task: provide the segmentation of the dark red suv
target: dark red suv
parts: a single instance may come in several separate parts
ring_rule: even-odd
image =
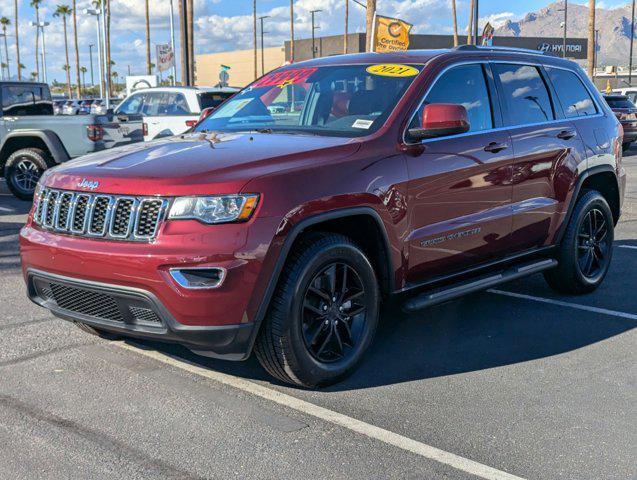
[[[246,359],[253,350],[266,370],[282,381],[305,386],[325,385],[340,380],[354,369],[373,340],[381,302],[394,295],[410,312],[515,278],[542,271],[551,286],[562,292],[589,293],[603,281],[611,260],[614,226],[619,218],[625,184],[620,123],[577,64],[535,52],[463,47],[453,50],[419,51],[391,54],[363,54],[323,58],[288,66],[267,74],[229,100],[186,135],[94,154],[47,171],[41,180],[31,215],[21,234],[21,256],[30,299],[91,333],[110,338],[120,335],[177,342],[200,354],[235,360]]]

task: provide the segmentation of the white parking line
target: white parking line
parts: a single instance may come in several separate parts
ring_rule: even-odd
[[[617,247],[622,248],[629,249],[633,249],[637,250],[637,246],[631,245],[617,245]]]
[[[567,302],[548,298],[532,296],[530,295],[494,289],[491,289],[487,291],[490,293],[512,297],[520,299],[528,300],[555,305],[581,310],[612,316],[630,319],[633,320],[637,320],[637,315],[625,312],[590,306]]]
[[[125,343],[113,343],[118,346],[191,373],[229,386],[336,425],[415,454],[487,480],[523,480],[522,478],[440,449],[367,423],[275,390],[241,378],[215,371],[206,369],[190,363],[182,361],[156,351],[144,350]]]

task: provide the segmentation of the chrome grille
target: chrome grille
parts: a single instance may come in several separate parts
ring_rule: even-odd
[[[168,204],[166,199],[151,197],[137,197],[97,194],[48,189],[44,189],[40,194],[34,217],[34,222],[45,229],[68,234],[117,240],[136,241],[149,241],[155,238]]]

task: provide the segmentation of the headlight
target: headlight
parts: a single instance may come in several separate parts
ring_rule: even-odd
[[[195,219],[209,224],[246,221],[250,218],[258,203],[259,196],[251,194],[249,195],[230,195],[198,197],[179,197],[175,199],[170,209],[168,219]]]

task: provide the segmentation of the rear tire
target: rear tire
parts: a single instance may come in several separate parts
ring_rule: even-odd
[[[108,340],[117,340],[121,338],[121,336],[117,334],[98,329],[91,326],[87,324],[80,322],[75,322],[75,324],[78,328],[86,333]]]
[[[39,179],[44,171],[48,168],[54,165],[54,163],[50,156],[46,151],[35,148],[28,148],[15,151],[10,155],[5,164],[4,175],[8,187],[14,196],[22,200],[32,200]]]
[[[584,191],[582,196],[578,199],[574,210],[556,257],[558,261],[557,267],[544,273],[545,278],[550,287],[559,292],[570,294],[583,294],[592,292],[603,282],[611,262],[614,236],[614,221],[609,205],[599,191]]]
[[[325,233],[313,233],[300,240],[290,255],[283,271],[255,346],[256,357],[267,372],[283,382],[309,388],[333,384],[348,376],[359,364],[372,341],[378,323],[380,296],[378,284],[372,265],[358,246],[345,236]]]

